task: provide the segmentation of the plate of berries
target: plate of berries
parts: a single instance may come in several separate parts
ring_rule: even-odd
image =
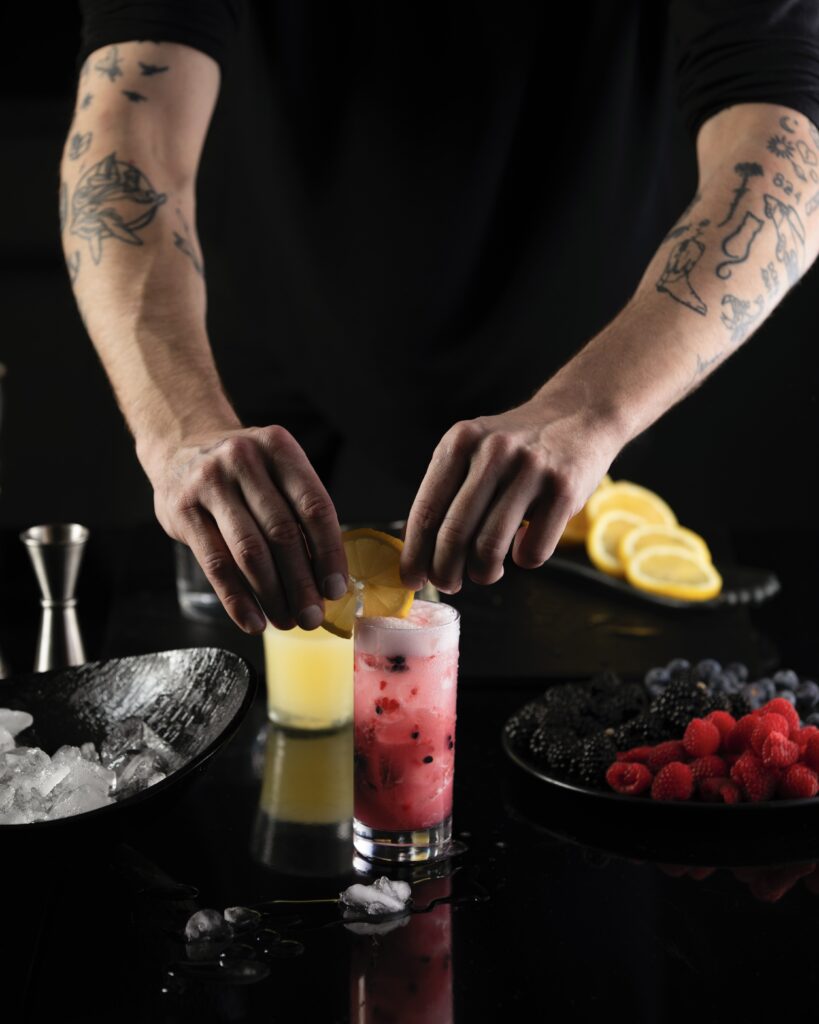
[[[776,805],[813,802],[819,793],[819,685],[788,668],[752,681],[747,667],[737,662],[724,668],[712,658],[693,663],[681,658],[649,670],[642,680],[624,680],[609,672],[583,682],[554,684],[540,697],[521,707],[505,724],[501,740],[507,755],[524,771],[557,789],[615,802],[757,809]]]

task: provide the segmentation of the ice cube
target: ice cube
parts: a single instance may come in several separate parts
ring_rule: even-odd
[[[70,772],[70,765],[65,763],[55,765],[52,761],[39,775],[35,784],[37,789],[42,796],[48,796],[51,792]]]
[[[67,745],[60,746],[51,758],[53,762],[59,764],[75,762],[81,760],[81,752],[79,747]]]
[[[109,796],[116,782],[116,777],[114,772],[99,765],[81,758],[68,764],[69,772],[59,783],[55,788],[54,797],[61,798],[67,793],[82,787],[88,787],[97,791],[103,796]]]
[[[111,798],[101,793],[99,789],[91,786],[82,786],[64,794],[55,802],[48,815],[50,819],[65,817],[86,812],[104,806],[113,802]]]
[[[13,749],[15,745],[14,737],[8,729],[1,725],[0,726],[0,752]]]
[[[144,739],[145,735],[145,724],[140,718],[130,717],[114,724],[109,731],[101,745],[100,752],[102,763],[107,767],[114,767],[124,762],[123,755],[139,752],[146,744]]]
[[[396,913],[404,910],[411,897],[411,888],[408,882],[391,880],[386,876],[381,876],[372,885],[353,884],[340,894],[340,900],[346,906],[373,916]]]
[[[49,808],[49,802],[35,789],[29,789],[17,788],[14,797],[14,808],[24,814],[26,822],[31,822],[46,819]]]
[[[7,730],[13,737],[32,725],[33,721],[33,717],[27,712],[14,710],[10,709],[0,708],[0,728]]]
[[[221,913],[213,909],[203,909],[194,913],[188,920],[185,927],[185,937],[188,942],[196,942],[201,940],[216,941],[228,939],[232,936],[232,929]]]
[[[100,762],[100,756],[96,749],[94,743],[89,741],[90,742],[83,743],[80,748],[80,754],[83,759],[98,763]]]
[[[238,931],[245,930],[258,925],[261,920],[261,914],[253,909],[241,906],[234,906],[225,909],[224,914],[224,918],[228,924]]]
[[[123,768],[116,775],[116,787],[118,792],[136,792],[147,787],[148,781],[154,773],[160,769],[160,760],[157,754],[151,750],[146,750],[131,757]]]

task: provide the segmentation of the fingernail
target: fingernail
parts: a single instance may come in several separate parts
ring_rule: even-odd
[[[334,573],[325,578],[323,585],[324,595],[328,600],[337,600],[343,596],[347,590],[347,583],[343,575],[339,573]]]
[[[257,634],[263,632],[266,628],[267,624],[267,620],[263,613],[258,609],[254,609],[246,614],[245,619],[245,630],[252,634]]]
[[[301,628],[305,630],[311,630],[317,628],[322,622],[324,618],[323,612],[320,606],[316,605],[311,605],[300,612],[298,616],[298,623]]]
[[[428,580],[424,577],[410,577],[403,580],[406,587],[411,590],[416,591],[422,589],[426,584]]]

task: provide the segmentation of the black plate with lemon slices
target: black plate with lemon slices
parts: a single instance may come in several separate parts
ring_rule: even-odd
[[[659,495],[640,485],[625,480],[613,481],[607,475],[580,512],[567,525],[561,546],[547,564],[551,569],[592,581],[601,586],[642,602],[678,609],[713,609],[760,604],[778,592],[781,585],[774,574],[763,569],[714,563],[705,539],[678,523],[675,513]],[[667,575],[674,560],[686,570],[693,568],[699,577]],[[655,565],[654,573],[645,570],[652,559]]]
[[[596,584],[642,602],[678,609],[715,609],[760,604],[777,594],[781,588],[780,582],[774,573],[764,569],[742,566],[719,564],[718,569],[723,579],[723,588],[717,596],[705,601],[689,601],[656,594],[636,588],[625,580],[600,571],[591,564],[584,548],[580,546],[573,548],[560,548],[556,554],[546,562],[544,568],[588,580]]]

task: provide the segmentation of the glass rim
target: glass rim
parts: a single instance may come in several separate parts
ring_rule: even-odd
[[[370,624],[369,628],[403,632],[408,634],[417,633],[430,633],[434,631],[442,631],[450,628],[454,625],[459,624],[461,616],[458,610],[453,606],[445,602],[420,602],[447,608],[454,614],[447,622],[419,626],[409,629],[405,627],[390,624],[390,619],[400,622],[404,620],[394,616],[356,616],[354,634],[361,622]]]

